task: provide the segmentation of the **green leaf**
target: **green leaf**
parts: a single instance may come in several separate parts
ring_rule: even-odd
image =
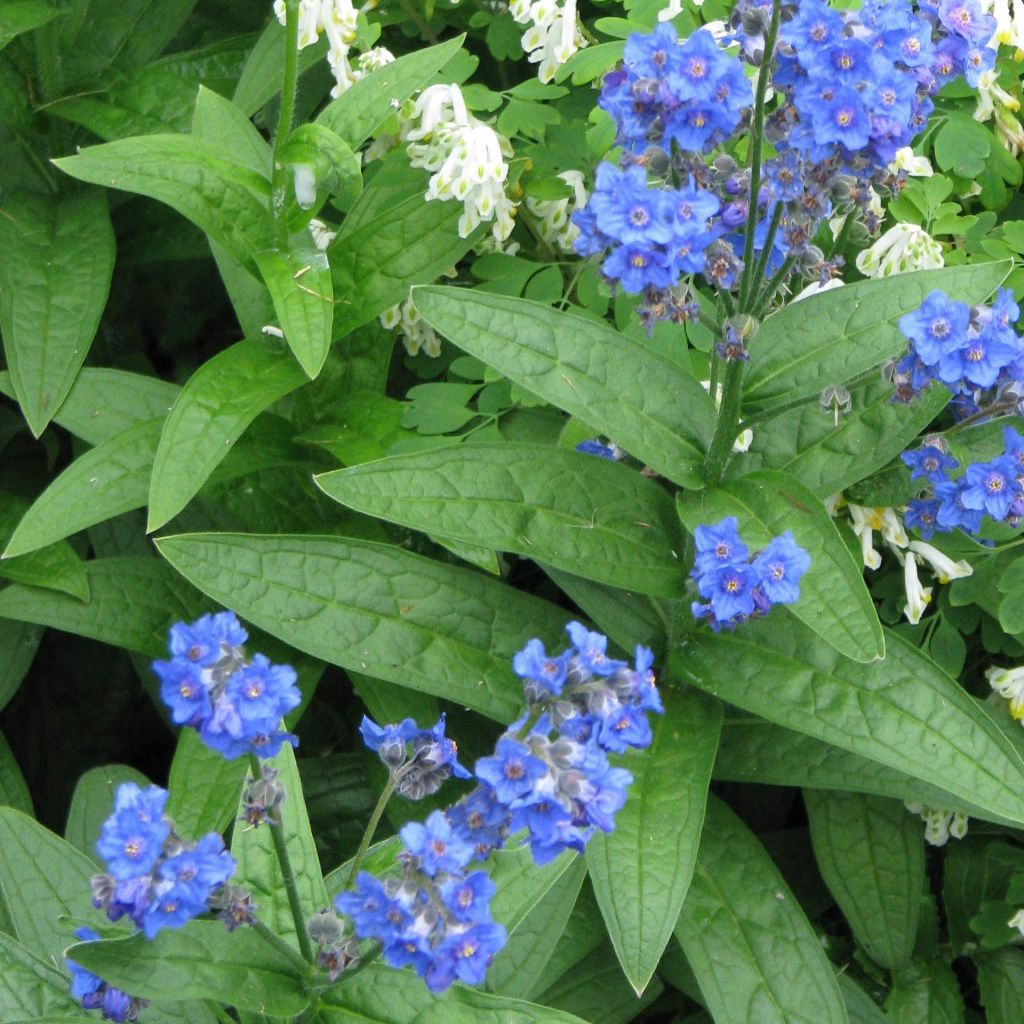
[[[758,840],[724,803],[713,797],[709,801],[694,875],[675,932],[697,979],[708,1010],[718,1024],[746,1021],[762,1024],[847,1024],[847,1015],[835,978],[818,938],[790,890]]]
[[[521,708],[520,690],[510,668],[512,656],[533,636],[556,643],[566,616],[559,608],[475,572],[420,557],[395,547],[353,539],[306,536],[252,536],[223,533],[167,537],[156,541],[160,552],[184,576],[217,601],[287,643],[331,663],[455,701],[504,723],[514,720]],[[0,592],[0,618],[4,613],[4,592]]]
[[[270,247],[271,226],[268,209],[270,186],[265,178],[244,167],[224,159],[222,149],[213,143],[187,135],[157,134],[120,140],[82,150],[76,155],[53,161],[64,172],[78,179],[151,197],[172,207],[223,246],[250,271],[255,273],[254,254]]]
[[[717,523],[726,516],[738,516],[739,531],[753,552],[765,546],[774,536],[791,529],[795,540],[811,557],[811,567],[800,580],[800,597],[788,610],[840,652],[859,662],[871,662],[885,656],[885,644],[875,608],[864,582],[862,566],[854,558],[819,499],[801,483],[789,475],[774,471],[759,471],[701,494],[676,496],[680,515],[691,533],[697,526]]]
[[[463,209],[459,202],[426,202],[423,190],[400,202],[377,208],[373,181],[365,190],[327,251],[334,288],[339,304],[335,309],[332,334],[335,339],[343,337],[397,303],[405,300],[412,285],[432,281],[458,262],[475,241],[476,236],[461,238],[456,228]],[[375,208],[372,218],[359,211],[361,205]]]
[[[925,859],[923,833],[918,820],[898,801],[862,794],[809,790],[804,793],[815,856],[823,878],[858,940],[875,962],[891,970],[905,966],[913,955],[924,888]]]
[[[924,962],[916,963],[896,973],[892,989],[886,1002],[886,1010],[892,1024],[964,1024],[964,1007],[957,978],[950,967],[942,960],[934,959]]]
[[[104,195],[96,191],[77,191],[60,199],[16,194],[7,200],[0,217],[0,329],[13,388],[31,431],[38,437],[64,401],[88,352],[106,303],[114,264],[115,242]]]
[[[47,962],[11,936],[0,932],[0,1019],[11,1022],[32,1018],[58,1019],[63,1016],[87,1020],[79,1003],[71,997],[68,979]]]
[[[596,434],[609,436],[633,455],[675,482],[691,487],[701,486],[701,466],[714,421],[714,406],[697,381],[652,352],[645,350],[604,323],[525,300],[449,287],[423,287],[415,290],[415,305],[425,320],[437,331],[518,384],[590,425]]]
[[[157,378],[109,368],[84,367],[54,418],[55,422],[89,444],[95,446],[120,434],[128,428],[148,420],[165,417],[180,392],[180,387]],[[0,372],[0,392],[13,398],[13,388],[8,374]]]
[[[721,706],[692,691],[664,691],[665,713],[655,724],[652,747],[625,759],[625,766],[635,774],[625,805],[616,817],[614,832],[596,834],[587,846],[586,857],[591,880],[622,970],[639,997],[644,992],[672,935],[694,871],[711,774],[722,720]]]
[[[750,368],[744,379],[744,411],[749,412],[819,394],[826,386],[843,383],[906,350],[907,341],[897,327],[900,317],[917,309],[932,290],[939,289],[969,304],[982,303],[1005,279],[1011,268],[1009,261],[912,272],[883,279],[863,281],[811,297],[788,306],[769,317],[749,343]]]
[[[157,558],[114,557],[89,561],[85,566],[91,595],[89,604],[56,592],[15,584],[0,591],[0,617],[48,626],[153,657],[166,657],[168,628],[176,621],[194,619],[204,604],[196,591]]]
[[[272,155],[270,146],[241,109],[218,93],[201,85],[196,98],[192,127],[193,135],[211,142],[219,142],[224,151],[231,153],[233,160],[269,180],[272,169]]]
[[[297,945],[296,934],[280,863],[275,852],[270,827],[247,828],[239,826],[232,831],[231,853],[239,864],[232,883],[244,886],[252,892],[258,908],[257,915],[275,934]],[[286,846],[306,920],[319,910],[330,906],[302,792],[301,782],[292,747],[285,742],[276,757],[264,762],[278,772],[278,780],[285,786],[286,800],[280,807]],[[238,806],[238,818],[243,817],[244,795]]]
[[[887,658],[870,665],[851,662],[819,642],[811,630],[774,610],[770,620],[750,621],[733,634],[706,635],[670,660],[669,671],[727,701],[774,722],[894,768],[1013,821],[1024,820],[1019,797],[1024,780],[1024,760],[990,716],[925,655],[894,632],[887,632]]]
[[[326,256],[316,249],[308,251],[267,251],[256,255],[256,262],[273,300],[276,314],[290,349],[309,378],[316,378],[323,366],[330,346],[333,315],[333,284]]]
[[[247,927],[228,932],[222,923],[214,921],[191,921],[183,930],[163,930],[151,941],[139,932],[129,938],[80,943],[68,949],[68,957],[117,987],[143,998],[156,1000],[217,999],[242,1010],[292,1017],[302,1012],[309,1001],[292,961]]]
[[[36,0],[4,0],[0,5],[0,50],[4,49],[16,36],[35,29],[62,15],[64,12],[55,7],[49,7]]]
[[[647,594],[679,596],[685,579],[676,554],[682,550],[682,538],[668,497],[660,487],[627,466],[573,451],[564,451],[547,445],[483,444],[401,455],[316,476],[316,484],[330,496],[350,508],[451,540],[519,554],[598,581]]]
[[[384,67],[375,70],[354,84],[339,97],[328,104],[317,117],[316,123],[327,127],[346,140],[354,150],[358,149],[393,117],[405,99],[428,82],[460,50],[465,37],[459,36],[434,46],[404,55]]]
[[[582,857],[570,856],[561,872],[544,894],[518,922],[514,930],[509,927],[510,922],[501,912],[500,894],[496,894],[491,903],[493,915],[510,930],[508,940],[488,969],[485,983],[488,991],[513,998],[528,998],[545,969],[552,953],[561,938],[587,873],[586,865]],[[537,874],[536,866],[531,863],[527,868],[529,875]]]
[[[838,982],[848,1013],[850,1024],[889,1024],[889,1019],[883,1011],[865,991],[846,973],[841,973],[838,977]]]
[[[936,164],[943,170],[952,170],[957,176],[969,179],[977,177],[985,168],[987,158],[994,140],[991,132],[971,116],[953,111],[947,114],[944,124],[934,136],[934,152]]]
[[[33,661],[44,631],[36,626],[6,619],[0,619],[0,712],[17,691]]]
[[[1005,947],[1002,949],[976,957],[981,1000],[987,1015],[987,1024],[1015,1024],[1024,1019],[1024,953],[1019,948]]]
[[[226,760],[219,752],[207,748],[193,728],[183,728],[180,732],[169,775],[167,812],[175,821],[179,834],[189,838],[198,838],[211,831],[223,833],[235,817],[240,789],[247,770],[245,759]]]
[[[149,511],[148,532],[158,529],[184,508],[200,489],[236,441],[260,412],[305,383],[305,377],[287,352],[280,351],[263,339],[252,339],[239,342],[215,356],[196,370],[178,396],[163,426],[153,463],[148,497]]]
[[[767,421],[758,423],[753,427],[754,438],[749,452],[735,457],[729,467],[728,475],[731,479],[761,467],[785,471],[795,477],[819,498],[824,499],[871,475],[912,444],[918,435],[948,403],[951,394],[942,386],[931,387],[909,405],[893,403],[893,386],[881,380],[873,380],[866,385],[851,389],[853,408],[849,413],[841,414],[837,427],[831,412],[823,413],[816,398]]]
[[[92,860],[21,812],[8,807],[0,807],[0,896],[8,911],[17,939],[53,963],[61,963],[64,950],[71,938],[72,927],[60,918],[67,915],[74,920],[90,920],[95,914],[91,900],[90,880],[97,868]]]
[[[32,800],[23,774],[5,737],[0,732],[0,805],[12,807],[31,816],[33,812]]]
[[[2,557],[9,558],[42,548],[88,527],[144,505],[147,497],[151,470],[163,424],[161,418],[140,423],[82,454],[49,485],[24,515],[7,544]]]
[[[1017,851],[1004,840],[988,836],[971,835],[949,845],[944,855],[942,897],[949,934],[949,939],[954,955],[972,954],[977,951],[978,937],[970,923],[987,903],[1003,900],[1016,870]],[[1002,922],[1004,927],[1009,919],[1008,915]]]
[[[251,116],[280,93],[282,82],[281,74],[285,41],[285,28],[272,16],[267,21],[266,27],[251,49],[232,97],[233,102],[247,116]],[[300,50],[298,57],[298,69],[300,76],[310,68],[321,63],[327,57],[328,41],[325,35],[316,43]]]
[[[144,788],[151,783],[142,773],[127,765],[113,764],[87,770],[79,779],[75,787],[63,836],[73,846],[97,863],[101,863],[95,852],[95,845],[99,838],[102,825],[112,812],[116,788],[123,783],[132,782]]]
[[[0,577],[14,581],[62,591],[82,600],[88,600],[89,594],[84,565],[69,544],[62,541],[30,554],[0,561]],[[0,492],[0,538],[10,539],[16,524],[28,507],[27,503],[17,498]]]

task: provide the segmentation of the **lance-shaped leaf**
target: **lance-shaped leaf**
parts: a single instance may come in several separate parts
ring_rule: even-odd
[[[908,813],[902,802],[863,794],[808,790],[804,794],[815,856],[822,876],[857,938],[874,961],[891,970],[907,965],[912,957],[917,934],[924,884],[925,860],[923,832],[917,819]]]
[[[561,609],[480,574],[412,554],[397,547],[353,539],[306,536],[255,536],[223,533],[161,538],[156,544],[165,558],[183,575],[211,597],[281,640],[331,663],[453,700],[502,722],[513,721],[521,707],[520,688],[511,671],[511,658],[531,637],[558,644],[566,615]]]
[[[115,241],[104,194],[84,189],[58,199],[16,194],[5,203],[0,218],[0,328],[13,387],[30,429],[38,437],[64,401],[88,352],[107,300],[115,256]]]
[[[815,933],[785,881],[757,839],[725,804],[713,797],[709,801],[695,872],[675,932],[695,975],[709,1012],[718,1024],[752,1020],[764,1024],[848,1024],[846,1011],[830,964]]]
[[[90,880],[97,868],[93,861],[28,816],[10,807],[0,807],[0,896],[6,907],[17,938],[35,952],[54,963],[61,963],[63,951],[72,937],[73,926],[61,918],[69,917],[73,920],[89,919],[94,913],[91,899]]]
[[[4,49],[16,36],[42,26],[65,12],[57,8],[52,8],[39,3],[35,0],[6,0],[0,7],[0,50]]]
[[[149,492],[149,531],[157,529],[176,515],[199,490],[236,441],[258,414],[304,383],[306,378],[288,353],[262,339],[243,340],[221,352],[195,371],[179,395],[163,426],[153,463]]]
[[[981,999],[987,1015],[987,1024],[1015,1024],[1024,1019],[1024,951],[1011,946],[976,957]]]
[[[455,541],[524,555],[598,581],[647,594],[677,596],[685,579],[677,557],[683,543],[670,499],[660,487],[625,465],[544,445],[512,444],[480,445],[400,455],[316,476],[316,483],[330,496],[351,508]]]
[[[669,941],[693,875],[701,833],[708,789],[722,718],[721,705],[693,691],[665,691],[665,714],[655,723],[652,747],[625,759],[624,765],[634,773],[634,782],[609,834],[597,833],[587,846],[586,857],[591,880],[622,970],[639,996],[645,990]]]
[[[435,73],[451,60],[460,49],[465,37],[460,36],[434,46],[401,56],[391,63],[375,70],[356,82],[339,97],[328,104],[318,116],[316,123],[327,127],[346,140],[353,149],[357,149],[390,119],[407,97],[427,83]]]
[[[523,387],[588,424],[596,434],[607,436],[662,474],[686,487],[699,487],[702,482],[700,470],[714,421],[714,405],[698,382],[675,365],[618,333],[611,326],[532,301],[457,288],[430,286],[415,290],[416,309],[435,330]]]
[[[128,938],[81,943],[71,946],[67,957],[106,980],[110,984],[139,997],[158,1000],[214,999],[254,1013],[291,1017],[301,1013],[309,1001],[294,962],[249,928],[241,928],[229,933],[219,921],[192,921],[182,930],[164,929],[151,941],[139,933]]]
[[[68,543],[61,541],[37,551],[21,556],[0,561],[0,576],[9,580],[62,591],[85,601],[89,595],[84,565]],[[0,493],[0,537],[9,539],[28,506],[26,502],[11,495]]]
[[[256,263],[271,295],[277,317],[290,349],[309,378],[315,378],[323,367],[330,346],[333,316],[333,286],[326,256],[317,250],[303,252],[270,250],[256,255]]]
[[[907,341],[897,327],[900,317],[917,309],[931,291],[938,289],[967,304],[983,303],[1010,273],[1011,263],[999,262],[913,272],[882,279],[864,281],[816,295],[790,305],[769,317],[749,343],[750,367],[744,381],[744,409],[748,412],[818,394],[828,385],[841,384],[907,350]]]
[[[812,564],[800,581],[800,598],[788,609],[835,649],[857,661],[870,662],[885,655],[885,644],[875,608],[863,579],[863,571],[840,536],[832,520],[817,497],[795,478],[777,471],[759,471],[700,494],[680,494],[677,500],[681,517],[691,533],[697,526],[715,524],[729,515],[739,518],[739,532],[753,553],[767,545],[772,538],[790,529],[797,544],[807,551]]]
[[[703,636],[670,660],[670,671],[729,702],[772,721],[901,771],[1011,820],[1024,821],[1020,795],[1024,782],[1024,759],[982,707],[974,701],[927,656],[893,632],[887,632],[887,657],[869,666],[852,662],[819,642],[812,631],[776,608],[767,619],[747,622],[733,633]]]
[[[49,963],[11,936],[0,931],[0,1019],[11,1023],[39,1018],[58,1020],[62,1017],[76,1018],[84,1024],[86,1019],[79,1002],[71,997],[68,979]]]
[[[963,1024],[965,1017],[964,1005],[957,978],[950,966],[941,959],[933,959],[928,961],[915,963],[896,972],[893,979],[893,986],[886,1001],[886,1011],[892,1024]]]
[[[248,766],[245,759],[226,760],[220,753],[207,747],[193,728],[183,728],[180,733],[169,775],[167,812],[175,821],[179,834],[190,838],[202,836],[211,831],[224,832],[235,816],[238,803],[238,795]]]
[[[884,1012],[864,990],[859,984],[851,979],[848,973],[841,973],[838,977],[838,982],[848,1013],[850,1024],[890,1024],[889,1019]]]
[[[0,732],[0,805],[12,807],[29,815],[33,812],[32,800],[23,774],[5,737]],[[0,900],[0,919],[2,919],[2,900]]]
[[[0,712],[17,691],[33,661],[44,631],[37,626],[8,619],[0,619]]]
[[[78,179],[151,197],[174,208],[225,248],[251,272],[255,273],[254,253],[270,248],[271,232],[269,209],[270,185],[265,178],[244,167],[226,160],[220,147],[203,139],[181,134],[156,134],[120,140],[82,150],[76,155],[54,161],[63,171]]]
[[[141,772],[127,765],[113,764],[90,769],[80,777],[75,787],[64,831],[64,838],[81,852],[98,864],[103,864],[96,852],[95,845],[99,838],[102,826],[112,813],[117,787],[125,782],[132,782],[144,788],[151,783]],[[185,832],[184,838],[193,838]]]
[[[234,161],[269,179],[272,171],[272,154],[270,146],[246,115],[240,108],[214,90],[201,85],[196,97],[192,126],[193,134],[200,138],[219,143],[231,154]]]
[[[253,893],[260,920],[278,935],[295,943],[295,930],[280,862],[277,856],[269,827],[247,828],[239,827],[233,830],[231,852],[237,861],[236,884],[243,885]],[[288,797],[280,809],[285,842],[298,893],[306,918],[329,904],[302,792],[301,782],[291,746],[285,742],[277,756],[266,763],[276,771]],[[239,819],[244,813],[244,793],[238,807]]]

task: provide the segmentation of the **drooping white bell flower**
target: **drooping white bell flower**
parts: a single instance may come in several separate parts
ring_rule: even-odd
[[[945,265],[941,246],[920,226],[907,223],[898,223],[883,234],[867,249],[859,253],[856,259],[857,269],[867,277],[882,278],[909,271],[940,268]]]
[[[552,80],[559,66],[563,65],[580,49],[587,45],[587,41],[580,29],[577,20],[577,0],[512,0],[509,10],[516,22],[529,25],[522,38],[522,44],[530,62],[539,64],[538,77],[540,81],[546,83]]]
[[[910,812],[918,815],[925,821],[925,839],[930,845],[944,846],[950,838],[962,839],[966,834],[968,827],[968,817],[962,812],[933,807],[913,802],[905,802],[905,807]]]
[[[986,672],[986,678],[994,690],[1009,701],[1009,709],[1013,718],[1019,721],[1024,719],[1024,666],[1013,668],[1003,668],[991,667]]]

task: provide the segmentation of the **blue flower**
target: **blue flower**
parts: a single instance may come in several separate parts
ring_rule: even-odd
[[[101,978],[71,960],[65,960],[72,976],[71,996],[80,1001],[98,991],[106,984]],[[91,928],[83,926],[76,929],[74,933],[76,938],[84,942],[97,941],[102,937]]]
[[[240,646],[247,641],[248,635],[232,611],[203,616],[191,624],[180,622],[170,628],[169,648],[175,658],[184,658],[191,663],[204,667],[212,665],[222,657],[224,647]]]
[[[441,885],[440,890],[444,905],[455,919],[462,922],[471,923],[490,920],[489,903],[497,888],[485,871],[475,871],[463,877],[453,877]]]
[[[359,729],[360,734],[366,747],[379,755],[382,761],[390,767],[397,767],[406,761],[406,745],[417,734],[417,723],[411,718],[406,718],[401,722],[380,727],[364,714]]]
[[[152,666],[161,681],[161,698],[171,711],[173,721],[178,725],[192,724],[201,721],[212,713],[208,688],[204,682],[198,665],[184,658],[177,658],[169,662],[155,661]]]
[[[917,529],[925,540],[929,539],[939,527],[938,516],[941,504],[938,499],[932,498],[928,499],[913,499],[908,502],[907,511],[904,516],[904,524],[907,529]]]
[[[474,852],[472,845],[452,827],[442,812],[434,810],[424,823],[408,822],[401,830],[400,834],[407,851],[418,859],[419,868],[425,874],[433,878],[440,870],[450,873],[458,872],[472,860]]]
[[[1013,460],[1003,455],[987,463],[976,463],[968,466],[965,475],[966,486],[962,488],[959,497],[964,509],[983,510],[996,520],[1003,520],[1008,513],[1012,502],[1020,491],[1016,479],[1016,466]]]
[[[292,667],[285,665],[272,665],[264,655],[256,653],[250,663],[241,667],[229,678],[226,693],[236,708],[243,723],[264,726],[260,731],[272,731],[284,715],[295,708],[301,701],[301,695],[295,685],[297,675]]]
[[[564,652],[556,657],[550,657],[546,652],[543,644],[538,638],[529,641],[525,648],[513,656],[513,669],[519,677],[535,683],[549,693],[556,696],[560,693],[568,672],[569,660],[569,652]]]
[[[430,991],[437,993],[446,990],[456,978],[468,984],[478,984],[483,981],[486,971],[496,953],[505,945],[507,934],[503,926],[489,922],[474,925],[469,930],[450,937],[442,942],[424,976]]]
[[[530,753],[530,749],[525,744],[506,735],[499,739],[494,756],[479,759],[474,767],[476,776],[490,785],[501,802],[509,804],[532,791],[535,781],[545,776],[549,769],[544,762]]]
[[[698,526],[694,531],[694,538],[697,555],[693,572],[694,575],[709,573],[722,566],[744,561],[748,556],[748,549],[738,535],[738,517],[730,516],[711,526]]]
[[[970,311],[966,303],[950,300],[943,292],[935,290],[928,295],[918,310],[904,316],[899,321],[900,330],[913,344],[915,354],[927,366],[935,366],[946,353],[955,350],[966,340]]]
[[[170,827],[163,817],[168,794],[157,786],[151,786],[144,790],[134,783],[125,783],[118,788],[113,815],[104,823],[96,848],[107,863],[108,870],[115,879],[122,880],[136,877],[149,872],[161,855],[164,843],[170,833]]]
[[[792,603],[799,599],[799,580],[810,567],[811,559],[807,552],[795,543],[791,531],[785,531],[782,535],[774,538],[769,544],[753,561],[753,568],[760,576],[760,585],[771,604]]]
[[[610,675],[624,667],[626,662],[607,658],[607,639],[604,635],[588,631],[581,623],[575,621],[568,624],[566,628],[576,652],[580,664],[585,671],[600,675]]]
[[[948,478],[948,471],[957,469],[959,465],[958,461],[952,456],[947,454],[936,445],[927,444],[914,451],[906,451],[901,454],[901,460],[912,470],[910,480],[924,478],[935,484]]]

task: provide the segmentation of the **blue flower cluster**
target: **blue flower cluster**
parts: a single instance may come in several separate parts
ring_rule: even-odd
[[[72,975],[71,996],[80,1001],[84,1009],[90,1010],[97,1009],[101,1010],[103,1018],[119,1024],[136,1021],[140,1010],[147,1005],[146,1001],[130,996],[121,990],[109,985],[99,977],[69,959],[65,961]],[[80,941],[87,942],[99,940],[101,936],[91,928],[79,927],[74,934]]]
[[[941,381],[959,398],[958,409],[962,415],[978,411],[983,393],[998,392],[1008,384],[1024,378],[1024,345],[1014,328],[1019,316],[1019,308],[1011,291],[1000,288],[992,305],[971,308],[937,290],[929,293],[919,309],[900,318],[900,330],[908,340],[908,354],[896,364],[893,376],[897,401],[909,402],[934,381]]]
[[[417,800],[438,791],[444,782],[452,776],[463,779],[471,778],[472,774],[458,762],[456,742],[445,736],[445,717],[442,713],[440,720],[429,729],[419,729],[415,721],[408,717],[400,723],[380,727],[365,715],[360,726],[360,733],[366,746],[377,754],[392,774],[397,792],[410,799]]]
[[[550,656],[540,640],[532,640],[514,657],[513,668],[523,681],[529,712],[502,735],[493,754],[475,762],[476,788],[445,812],[433,812],[424,824],[412,823],[401,829],[403,877],[381,880],[361,871],[354,891],[337,897],[336,908],[352,917],[358,937],[380,941],[386,961],[396,967],[411,964],[434,992],[445,990],[455,979],[479,984],[494,954],[505,944],[505,930],[491,919],[489,905],[495,887],[483,870],[467,871],[472,861],[483,861],[513,833],[525,829],[534,861],[545,864],[567,849],[582,851],[595,829],[611,831],[632,777],[628,771],[610,765],[607,755],[651,744],[648,711],[662,712],[649,650],[638,646],[634,665],[607,656],[607,638],[574,621],[568,627],[572,648]],[[393,743],[395,752],[414,735],[409,720],[398,725],[367,728],[367,742],[384,756]]]
[[[150,940],[163,928],[180,928],[189,920],[209,909],[211,896],[233,875],[237,864],[226,850],[220,835],[211,833],[195,842],[185,842],[175,834],[172,821],[165,814],[168,792],[154,785],[142,790],[136,783],[124,783],[117,788],[113,813],[104,823],[96,848],[106,863],[108,873],[95,875],[92,880],[93,902],[114,922],[127,915]]]
[[[924,479],[930,485],[924,496],[910,500],[904,520],[907,528],[916,528],[926,540],[935,532],[949,532],[958,527],[968,534],[978,534],[986,514],[996,521],[1016,528],[1024,519],[1024,438],[1010,426],[1004,429],[1004,453],[989,461],[972,463],[958,479],[951,479],[948,472],[959,468],[958,461],[946,453],[940,442],[902,455],[903,462],[912,469],[911,479]]]
[[[752,617],[766,614],[773,605],[793,603],[799,598],[799,581],[812,564],[808,553],[795,542],[790,530],[776,537],[751,560],[746,544],[739,537],[737,517],[727,517],[715,525],[697,527],[694,532],[696,559],[691,575],[696,581],[699,594],[709,603],[694,602],[691,610],[697,619],[706,619],[716,632],[725,627],[730,629]]]
[[[284,741],[297,746],[297,738],[281,730],[281,718],[301,702],[294,669],[286,665],[273,665],[260,653],[247,661],[243,646],[249,637],[233,612],[205,615],[191,624],[180,622],[171,627],[169,637],[171,661],[155,661],[152,667],[161,680],[161,694],[176,724],[194,727],[205,744],[229,760],[250,752],[264,758],[275,757]]]

